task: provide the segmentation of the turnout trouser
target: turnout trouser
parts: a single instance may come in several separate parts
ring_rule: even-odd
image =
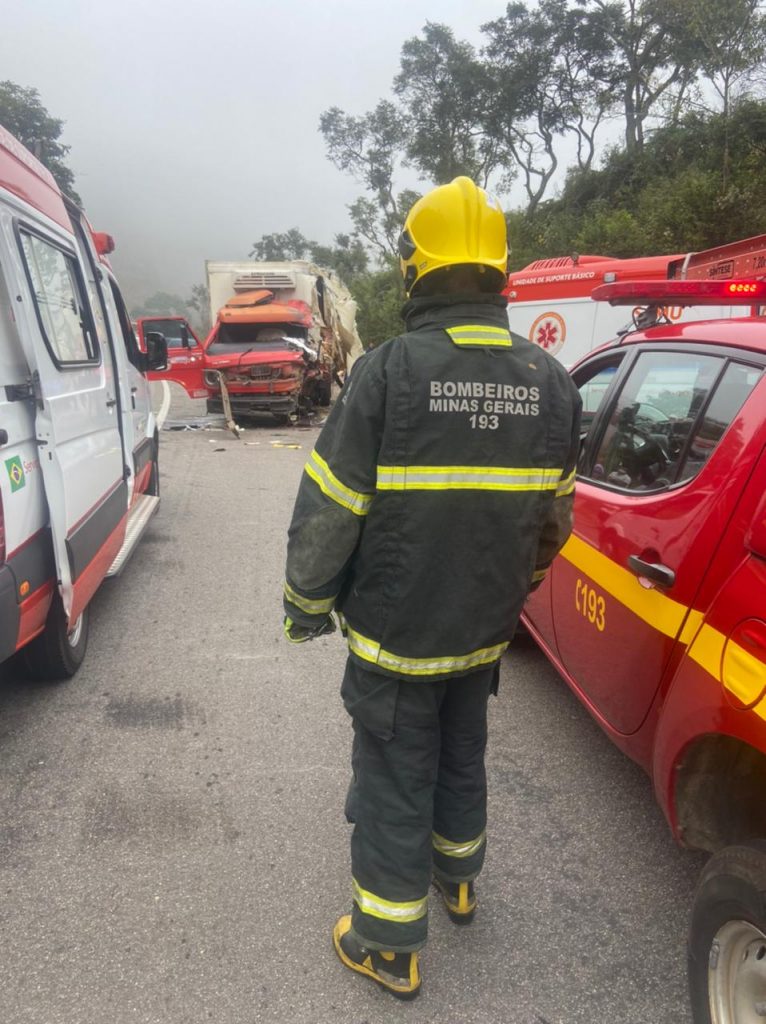
[[[354,827],[351,843],[353,890],[352,931],[367,947],[399,952],[415,951],[425,944],[427,933],[427,897],[433,873],[450,882],[472,881],[482,869],[486,845],[486,777],[484,763],[487,734],[487,703],[490,692],[496,692],[498,664],[464,676],[436,682],[388,677],[364,669],[349,659],[341,688],[344,703],[353,720],[352,778],[345,814]]]

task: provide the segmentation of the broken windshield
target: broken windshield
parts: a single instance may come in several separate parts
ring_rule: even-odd
[[[293,340],[306,344],[308,340],[308,332],[306,328],[293,324],[260,324],[256,323],[236,324],[221,323],[214,339],[209,348],[209,352],[218,354],[244,351],[256,347],[274,350],[284,349]]]

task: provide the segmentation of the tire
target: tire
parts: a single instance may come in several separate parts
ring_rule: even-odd
[[[688,977],[694,1024],[749,1024],[766,1016],[766,841],[757,840],[726,848],[712,857],[703,871],[694,902],[688,949]]]
[[[272,413],[272,416],[276,424],[280,426],[288,426],[291,422],[291,418],[290,414],[284,413]]]
[[[23,663],[28,677],[41,681],[58,681],[71,678],[81,666],[87,649],[89,628],[89,607],[85,608],[78,619],[74,630],[68,631],[66,617],[60,595],[55,593],[43,632],[30,643],[23,651]]]

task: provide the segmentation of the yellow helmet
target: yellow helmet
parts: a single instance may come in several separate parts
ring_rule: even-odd
[[[461,176],[449,183],[435,188],[415,203],[409,212],[398,242],[400,265],[408,297],[416,283],[426,275],[440,268],[461,264],[472,264],[493,268],[505,276],[507,265],[507,229],[504,216],[497,200],[467,177]]]

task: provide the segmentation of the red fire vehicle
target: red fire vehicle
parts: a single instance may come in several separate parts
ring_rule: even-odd
[[[574,532],[540,588],[527,600],[524,622],[559,672],[614,742],[650,773],[659,802],[678,841],[712,853],[695,898],[689,946],[689,977],[695,1024],[744,1024],[766,1016],[766,320],[759,314],[766,299],[766,236],[671,264],[666,281],[619,282],[598,287],[592,297],[626,309],[740,307],[740,318],[674,323],[661,316],[655,325],[633,330],[589,354],[571,370],[585,407],[576,492]]]

